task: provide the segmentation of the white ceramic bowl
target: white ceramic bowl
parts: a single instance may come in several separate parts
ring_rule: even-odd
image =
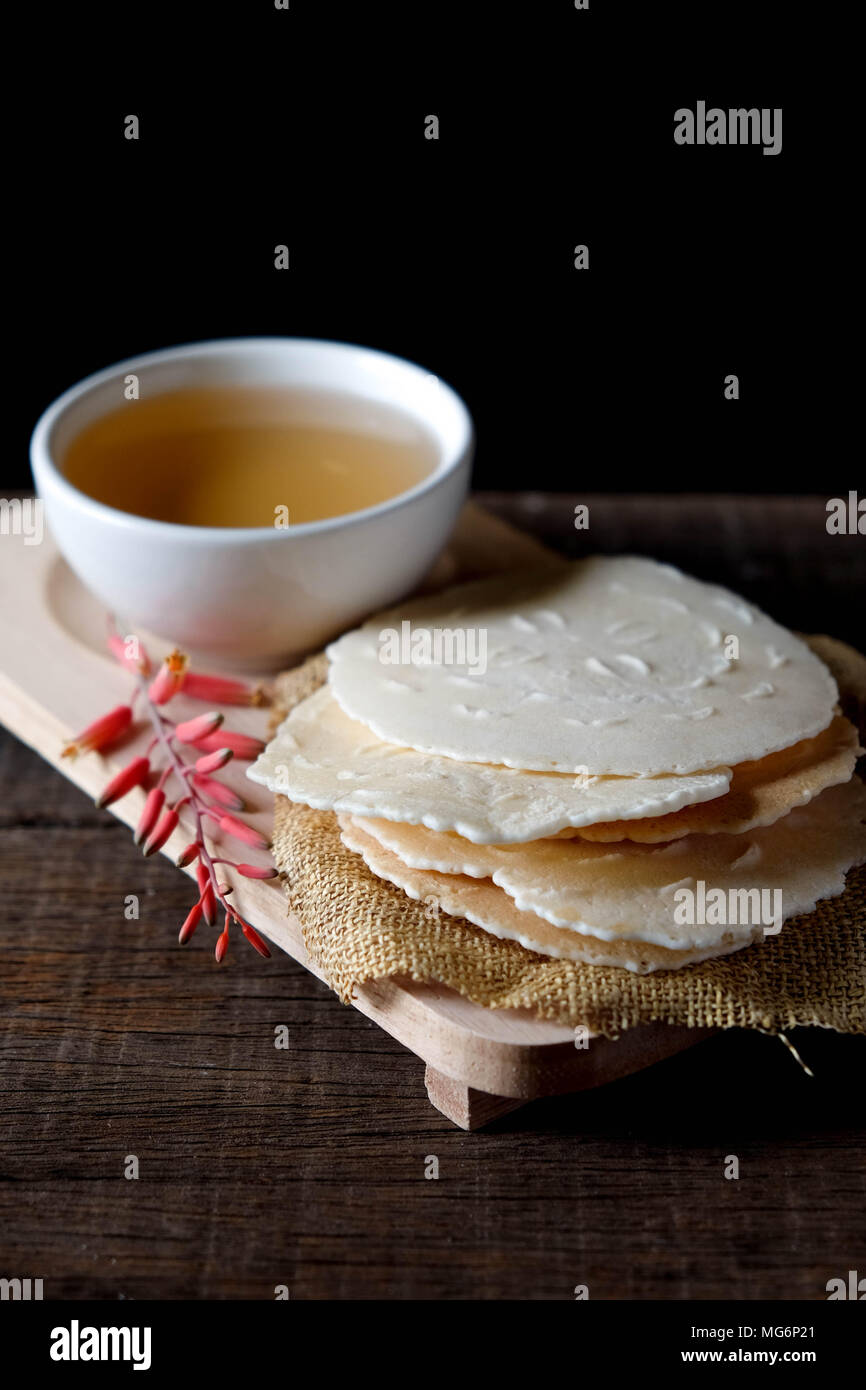
[[[143,628],[225,665],[264,670],[317,647],[370,612],[399,598],[420,580],[446,541],[466,495],[474,441],[471,418],[461,399],[438,378],[414,364],[377,351],[342,343],[288,338],[252,338],[193,344],[139,356],[97,373],[65,392],[40,418],[31,441],[31,465],[51,532],[70,567],[130,632]],[[122,403],[124,378],[138,375],[142,396],[182,388],[220,385],[273,386],[342,392],[398,408],[416,419],[436,441],[439,461],[431,474],[410,490],[376,506],[358,512],[283,529],[197,527],[160,522],[127,514],[87,497],[64,478],[61,465],[69,443],[84,426]]]

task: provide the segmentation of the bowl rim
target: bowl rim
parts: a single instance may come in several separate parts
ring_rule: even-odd
[[[176,539],[191,544],[251,541],[285,543],[286,539],[336,531],[366,520],[396,512],[439,487],[466,460],[476,441],[473,421],[465,402],[447,382],[417,363],[392,353],[343,340],[314,338],[276,334],[201,340],[139,354],[122,360],[87,376],[68,388],[45,409],[37,421],[30,440],[30,459],[37,495],[41,496],[40,474],[60,496],[98,520],[105,521],[122,530],[141,531],[154,538]],[[276,348],[282,345],[336,349],[394,364],[436,381],[456,415],[462,430],[458,442],[425,478],[411,488],[372,506],[336,516],[287,526],[231,527],[200,526],[159,520],[124,511],[94,499],[70,483],[52,457],[49,446],[51,434],[68,407],[114,377],[135,369],[187,356],[216,356],[251,348]]]

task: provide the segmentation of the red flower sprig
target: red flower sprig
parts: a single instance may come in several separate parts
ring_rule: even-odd
[[[192,819],[193,839],[176,861],[183,868],[195,862],[199,896],[179,931],[179,944],[188,943],[201,921],[212,927],[224,913],[223,929],[216,942],[215,957],[219,963],[227,952],[230,925],[235,924],[259,954],[269,958],[270,952],[262,938],[228,901],[232,888],[217,877],[216,865],[225,865],[247,878],[266,879],[278,876],[276,868],[255,866],[211,856],[205,841],[204,820],[214,820],[224,835],[258,848],[270,848],[267,839],[235,814],[245,808],[241,797],[213,776],[233,758],[253,759],[263,750],[263,741],[223,728],[223,714],[215,710],[174,724],[162,710],[179,691],[193,698],[217,703],[259,705],[265,700],[262,690],[237,681],[190,671],[187,655],[177,650],[170,652],[154,676],[150,661],[140,644],[123,640],[110,624],[107,644],[113,655],[134,677],[137,686],[131,700],[96,720],[66,745],[62,757],[105,749],[127,735],[134,723],[134,707],[139,704],[152,724],[154,735],[144,756],[137,756],[111,779],[95,804],[104,808],[137,787],[148,787],[146,801],[133,836],[146,858],[161,849],[181,822],[182,810]],[[196,758],[190,764],[181,758],[180,748],[187,748]],[[161,771],[152,766],[156,753],[161,754]],[[168,788],[173,782],[175,799],[169,800]]]

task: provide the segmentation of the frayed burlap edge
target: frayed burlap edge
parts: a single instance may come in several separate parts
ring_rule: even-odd
[[[745,1027],[776,1033],[798,1026],[821,1026],[843,1033],[866,1033],[866,868],[851,872],[844,895],[820,903],[814,913],[786,924],[780,935],[723,958],[675,971],[639,976],[625,970],[551,959],[490,935],[470,923],[408,898],[401,890],[375,877],[360,857],[342,844],[335,814],[296,805],[279,795],[275,800],[274,858],[282,874],[290,909],[300,921],[308,953],[341,1000],[349,1002],[355,987],[368,981],[397,976],[442,984],[485,1008],[529,1008],[539,1017],[572,1027],[581,1024],[612,1039],[631,1027],[656,1022],[693,1027]],[[275,722],[326,680],[327,660],[320,654],[277,680]],[[839,643],[820,650],[843,687],[852,688],[850,662],[864,659]]]

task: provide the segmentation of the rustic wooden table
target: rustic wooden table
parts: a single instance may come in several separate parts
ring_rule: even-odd
[[[568,1298],[584,1283],[592,1298],[824,1298],[826,1280],[864,1266],[863,1083],[866,1040],[803,1030],[791,1038],[815,1074],[809,1078],[779,1039],[738,1032],[720,1035],[651,1070],[595,1092],[535,1103],[476,1135],[459,1132],[429,1106],[416,1059],[280,952],[268,964],[238,950],[218,969],[206,949],[178,950],[174,935],[188,905],[188,885],[166,860],[142,860],[126,831],[5,733],[0,744],[0,1277],[43,1278],[45,1298],[273,1298],[276,1285],[287,1285],[293,1298]],[[500,513],[570,550],[631,548],[662,555],[709,577],[725,579],[793,625],[863,644],[855,619],[865,580],[863,539],[826,536],[823,500],[522,496],[482,498]],[[590,536],[573,531],[574,504],[590,501]],[[140,896],[140,920],[123,917],[127,894]],[[729,1155],[739,1158],[739,1180],[723,1176]],[[289,1028],[289,1048],[273,1046],[279,1024]]]

